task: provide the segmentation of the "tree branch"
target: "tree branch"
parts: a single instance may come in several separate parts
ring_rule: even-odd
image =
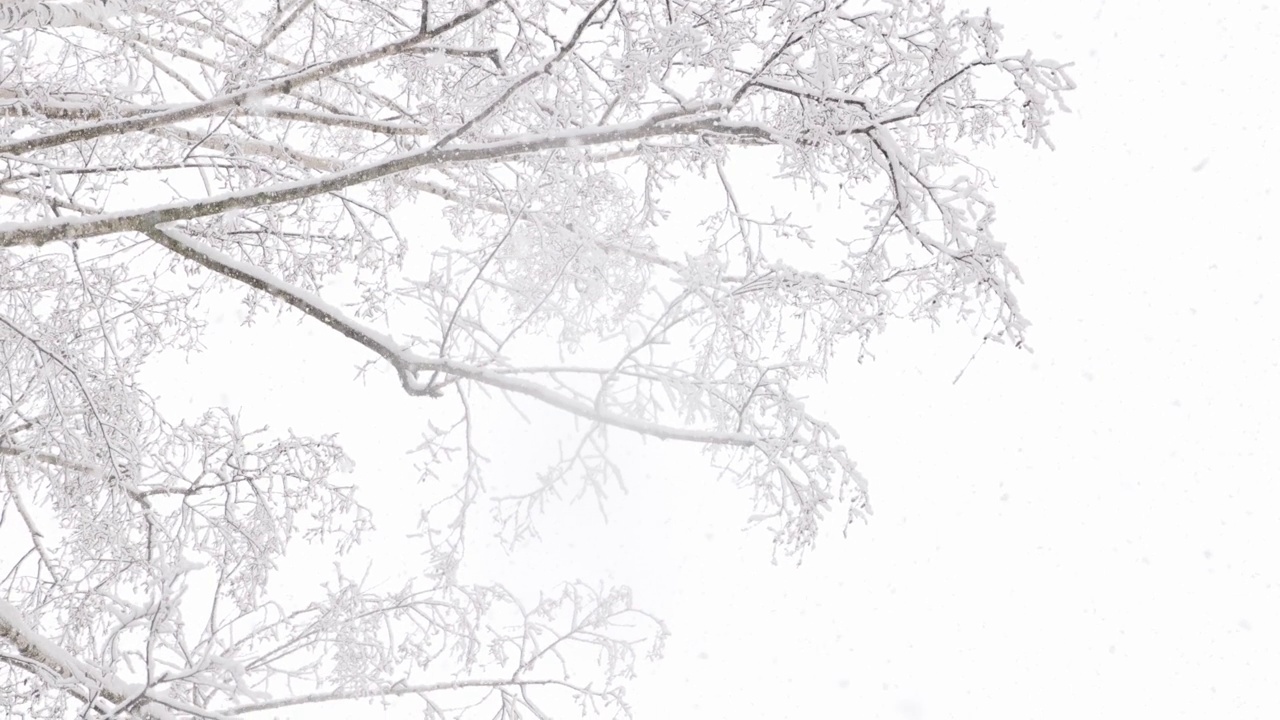
[[[724,122],[719,118],[695,118],[646,120],[600,129],[570,129],[517,136],[492,142],[410,152],[373,164],[316,178],[230,193],[202,200],[170,204],[91,217],[59,218],[31,223],[0,225],[0,247],[23,245],[41,246],[53,241],[79,239],[127,231],[143,232],[157,225],[223,213],[229,210],[251,208],[305,199],[422,167],[495,160],[549,150],[638,140],[656,136],[712,132],[733,136],[762,137],[768,132],[754,125]]]
[[[247,704],[224,710],[225,715],[232,716],[296,706],[300,705],[382,697],[393,697],[472,688],[520,688],[538,686],[558,686],[567,687],[580,692],[585,690],[565,681],[549,679],[538,680],[486,679],[476,679],[414,685],[399,683],[386,688],[312,693],[258,703]]]
[[[82,142],[96,138],[146,130],[178,122],[217,114],[277,94],[287,94],[297,88],[343,71],[396,55],[452,29],[486,11],[501,0],[487,0],[484,4],[455,16],[452,20],[428,31],[416,33],[411,37],[325,63],[267,82],[186,106],[135,117],[95,123],[23,140],[0,144],[0,154],[20,154],[73,142]]]
[[[759,443],[759,438],[743,433],[679,428],[607,412],[529,380],[509,375],[510,369],[504,371],[469,365],[444,358],[429,358],[418,355],[402,347],[390,336],[368,327],[329,304],[315,294],[287,283],[254,266],[207,246],[190,236],[171,228],[152,228],[142,232],[160,245],[215,272],[271,295],[298,309],[346,337],[364,346],[391,363],[400,376],[404,390],[414,396],[432,395],[434,387],[415,380],[417,373],[438,372],[467,379],[505,391],[529,397],[588,420],[658,438],[716,445],[751,447]]]

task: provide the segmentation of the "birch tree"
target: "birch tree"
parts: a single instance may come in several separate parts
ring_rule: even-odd
[[[564,583],[535,601],[455,579],[466,552],[466,514],[491,511],[472,434],[476,393],[501,394],[519,406],[548,406],[579,421],[574,450],[540,476],[538,490],[498,507],[505,542],[521,542],[537,531],[538,507],[558,492],[601,491],[618,477],[603,448],[618,432],[699,445],[753,500],[752,522],[787,556],[812,547],[822,520],[848,524],[869,513],[865,482],[834,428],[805,409],[794,383],[823,374],[837,346],[862,347],[893,318],[940,321],[976,313],[990,319],[989,339],[1022,345],[1026,324],[1012,289],[1018,272],[994,237],[988,173],[965,158],[966,149],[1014,139],[1051,146],[1045,128],[1072,83],[1063,64],[1001,49],[1001,27],[987,15],[947,11],[939,0],[274,0],[19,2],[0,7],[0,356],[0,561],[0,707],[14,717],[226,718],[353,699],[409,698],[428,717],[546,718],[575,705],[595,718],[630,714],[622,693],[638,659],[659,653],[665,630],[619,589]],[[431,565],[416,583],[389,593],[340,576],[320,595],[292,606],[267,593],[267,581],[291,541],[311,540],[344,552],[372,527],[349,459],[331,437],[267,436],[218,407],[195,420],[166,418],[139,382],[141,366],[157,353],[199,348],[206,301],[240,297],[251,312],[285,309],[364,349],[372,365],[417,399],[446,406],[458,420],[426,438],[423,470],[454,488],[423,514]],[[838,195],[855,221],[838,237],[811,234],[803,204],[782,216],[739,203],[736,157],[769,160],[776,178]],[[713,179],[723,190],[695,238],[664,235],[665,203],[688,175]],[[215,597],[207,616],[192,616],[180,595],[194,571],[216,573]],[[422,233],[413,217],[444,213],[450,233]],[[836,249],[838,262],[813,265],[804,248]],[[535,348],[549,337],[560,349],[550,360]],[[457,449],[463,462],[432,464]]]

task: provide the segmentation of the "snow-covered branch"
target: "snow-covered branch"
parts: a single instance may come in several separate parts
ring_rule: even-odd
[[[488,143],[458,145],[403,154],[380,162],[311,179],[279,184],[265,188],[241,191],[205,199],[87,217],[61,218],[26,224],[0,223],[0,246],[40,245],[57,240],[71,240],[129,231],[137,232],[156,225],[244,209],[290,202],[332,192],[400,173],[420,168],[499,160],[559,149],[641,140],[649,137],[691,135],[709,131],[731,136],[757,136],[755,129],[735,124],[723,124],[709,117],[677,120],[641,121],[608,128],[591,130],[570,130],[512,137]]]
[[[806,405],[802,383],[823,382],[836,352],[851,345],[860,358],[891,321],[987,317],[988,338],[1022,345],[1027,324],[1016,297],[1017,269],[995,237],[991,175],[965,157],[968,148],[1018,138],[1037,146],[1073,84],[1064,63],[1000,51],[1000,28],[989,16],[947,11],[935,0],[902,0],[850,10],[823,0],[489,0],[73,1],[0,3],[0,214],[0,506],[12,508],[18,547],[0,546],[0,708],[12,716],[225,717],[355,699],[414,701],[428,717],[626,717],[623,691],[645,648],[655,657],[666,630],[632,605],[629,591],[570,583],[528,605],[499,584],[466,587],[457,580],[483,513],[504,543],[534,539],[546,504],[589,495],[602,504],[627,473],[609,447],[620,432],[696,444],[753,503],[747,522],[770,531],[779,553],[799,556],[817,544],[829,520],[845,526],[870,514],[867,485],[837,430]],[[398,590],[337,575],[305,597],[285,603],[269,580],[302,537],[342,558],[375,529],[350,460],[331,433],[304,438],[218,407],[173,419],[146,390],[155,358],[204,349],[210,316],[234,301],[249,325],[290,307],[361,347],[412,397],[433,398],[413,479],[379,478],[419,513],[424,572]],[[498,484],[488,474],[485,424],[548,407],[546,466]],[[817,205],[752,194],[772,178],[792,183],[849,216],[840,226],[809,224]],[[696,225],[669,227],[673,199],[702,213]],[[712,194],[691,204],[694,175],[711,180]],[[287,375],[313,394],[336,380]],[[208,589],[201,616],[192,618],[191,588]]]
[[[17,0],[0,5],[0,33],[16,30],[99,25],[111,17],[130,11],[130,0],[89,0],[82,2],[46,2],[30,0]]]

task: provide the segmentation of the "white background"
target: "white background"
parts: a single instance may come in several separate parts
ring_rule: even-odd
[[[1274,191],[1280,10],[1262,3],[1036,2],[998,0],[991,11],[1006,27],[1005,49],[1074,62],[1073,115],[1057,115],[1051,129],[1058,152],[1009,147],[979,154],[998,180],[999,236],[1023,271],[1022,306],[1033,322],[1030,354],[977,341],[986,328],[898,326],[874,343],[875,361],[857,365],[852,346],[808,403],[834,421],[872,485],[874,518],[840,538],[838,523],[802,565],[770,565],[767,533],[742,530],[748,498],[713,474],[695,450],[665,443],[618,442],[631,490],[610,500],[607,524],[591,503],[553,509],[543,522],[544,540],[505,555],[475,532],[465,580],[498,579],[531,593],[571,578],[629,584],[640,604],[665,619],[674,633],[663,662],[643,664],[629,696],[638,718],[987,718],[1280,718],[1280,305],[1279,198]],[[167,402],[241,407],[248,425],[264,420],[308,434],[338,430],[358,464],[356,477],[390,541],[376,551],[403,573],[413,572],[414,550],[395,557],[413,477],[404,454],[435,410],[429,401],[408,401],[384,378],[350,381],[364,354],[318,327],[287,323],[221,330],[203,356],[157,368]],[[546,461],[542,426],[491,415],[491,476],[527,481]],[[834,209],[801,206],[818,223],[863,223]],[[778,193],[760,175],[759,198]]]

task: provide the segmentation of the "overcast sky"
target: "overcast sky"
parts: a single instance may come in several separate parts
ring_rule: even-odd
[[[1055,3],[990,2],[1006,33],[1005,49],[1075,62],[1074,115],[1054,118],[1055,153],[1012,147],[981,154],[999,182],[997,232],[1026,277],[1020,292],[1034,354],[989,344],[972,357],[984,328],[896,326],[873,344],[876,360],[858,365],[851,347],[808,404],[831,418],[872,483],[874,517],[841,539],[838,526],[801,565],[771,565],[765,531],[742,531],[748,497],[716,479],[696,452],[667,443],[618,442],[628,472],[630,493],[612,500],[607,524],[590,505],[555,509],[544,523],[545,539],[509,555],[476,547],[466,572],[471,579],[498,578],[531,592],[569,578],[624,583],[674,631],[665,661],[643,664],[630,696],[638,718],[984,718],[1280,718],[1280,410],[1279,250],[1271,172],[1280,162],[1274,137],[1280,15],[1265,3],[1201,3],[1190,9],[1152,1]],[[397,396],[398,388],[347,383],[362,353],[309,326],[283,332],[237,331],[235,345],[216,346],[175,378],[221,373],[255,378],[234,384],[202,383],[166,391],[173,402],[228,403],[257,418],[275,411],[300,432],[343,431],[368,494],[406,480],[400,449],[411,447],[431,406]],[[490,432],[502,451],[490,473],[529,476],[537,433],[516,422]],[[291,352],[308,336],[324,346],[282,377],[261,357]],[[823,207],[820,221],[841,222],[836,210]]]

